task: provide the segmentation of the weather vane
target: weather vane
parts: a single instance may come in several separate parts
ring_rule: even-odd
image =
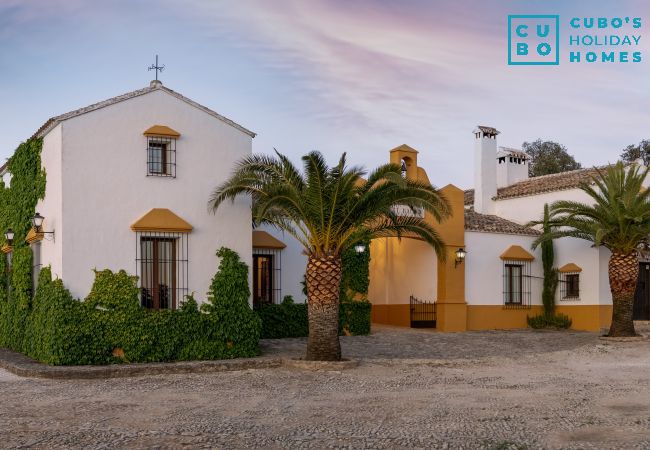
[[[158,55],[156,55],[155,62],[155,64],[154,64],[149,67],[148,66],[148,71],[155,70],[156,72],[156,81],[158,81],[158,72],[162,72],[164,70],[165,66],[166,65],[159,66],[158,63]]]

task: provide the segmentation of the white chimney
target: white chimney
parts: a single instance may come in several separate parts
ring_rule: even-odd
[[[528,173],[530,156],[521,150],[504,147],[499,147],[496,157],[497,175],[497,188],[508,186],[520,181],[528,179]]]
[[[497,144],[496,136],[500,133],[495,128],[483,126],[478,126],[473,132],[475,137],[474,152],[474,210],[479,213],[490,214],[494,214],[494,198],[497,193],[496,164]]]

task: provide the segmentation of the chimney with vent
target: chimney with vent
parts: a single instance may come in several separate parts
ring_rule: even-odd
[[[496,157],[497,171],[497,188],[508,186],[520,181],[528,179],[528,173],[530,156],[521,150],[504,147],[499,147]]]
[[[475,137],[474,152],[474,210],[479,213],[490,214],[494,214],[494,198],[497,193],[497,174],[496,167],[497,145],[496,137],[500,132],[494,128],[485,126],[477,126],[473,132]]]

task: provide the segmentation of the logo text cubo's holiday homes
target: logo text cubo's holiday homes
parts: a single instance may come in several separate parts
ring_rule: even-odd
[[[559,65],[561,61],[571,63],[639,63],[643,61],[641,46],[643,20],[639,17],[572,17],[564,24],[558,15],[508,15],[508,65]],[[560,24],[565,28],[560,37]]]

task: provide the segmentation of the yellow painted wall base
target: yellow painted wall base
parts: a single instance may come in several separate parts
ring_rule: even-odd
[[[436,319],[436,328],[441,331],[450,332],[459,332],[467,330],[468,306],[465,302],[437,302]]]
[[[533,306],[529,309],[505,309],[500,305],[470,305],[468,309],[468,330],[508,329],[527,328],[526,317],[541,314],[543,310],[542,306]],[[602,328],[609,327],[612,310],[611,305],[557,305],[556,312],[568,315],[572,320],[572,329],[587,331],[598,331]]]
[[[371,319],[373,323],[410,327],[410,304],[393,304],[389,305],[373,304],[371,312]]]
[[[468,305],[464,303],[437,303],[437,331],[455,332],[471,330],[520,329],[527,328],[526,316],[532,316],[542,313],[542,306],[534,306],[529,309],[506,309],[501,305]],[[556,311],[569,316],[572,320],[572,329],[587,331],[597,331],[610,326],[612,310],[612,305],[558,305]],[[374,304],[372,310],[372,323],[409,327],[410,321],[409,304],[378,305]]]
[[[611,323],[612,311],[612,305],[556,305],[556,312],[568,315],[572,320],[572,329],[591,331],[598,331],[603,328],[609,328]]]
[[[527,328],[527,316],[533,316],[542,313],[542,306],[534,306],[529,309],[506,309],[501,305],[469,305],[467,309],[467,330],[474,330],[514,329]]]

